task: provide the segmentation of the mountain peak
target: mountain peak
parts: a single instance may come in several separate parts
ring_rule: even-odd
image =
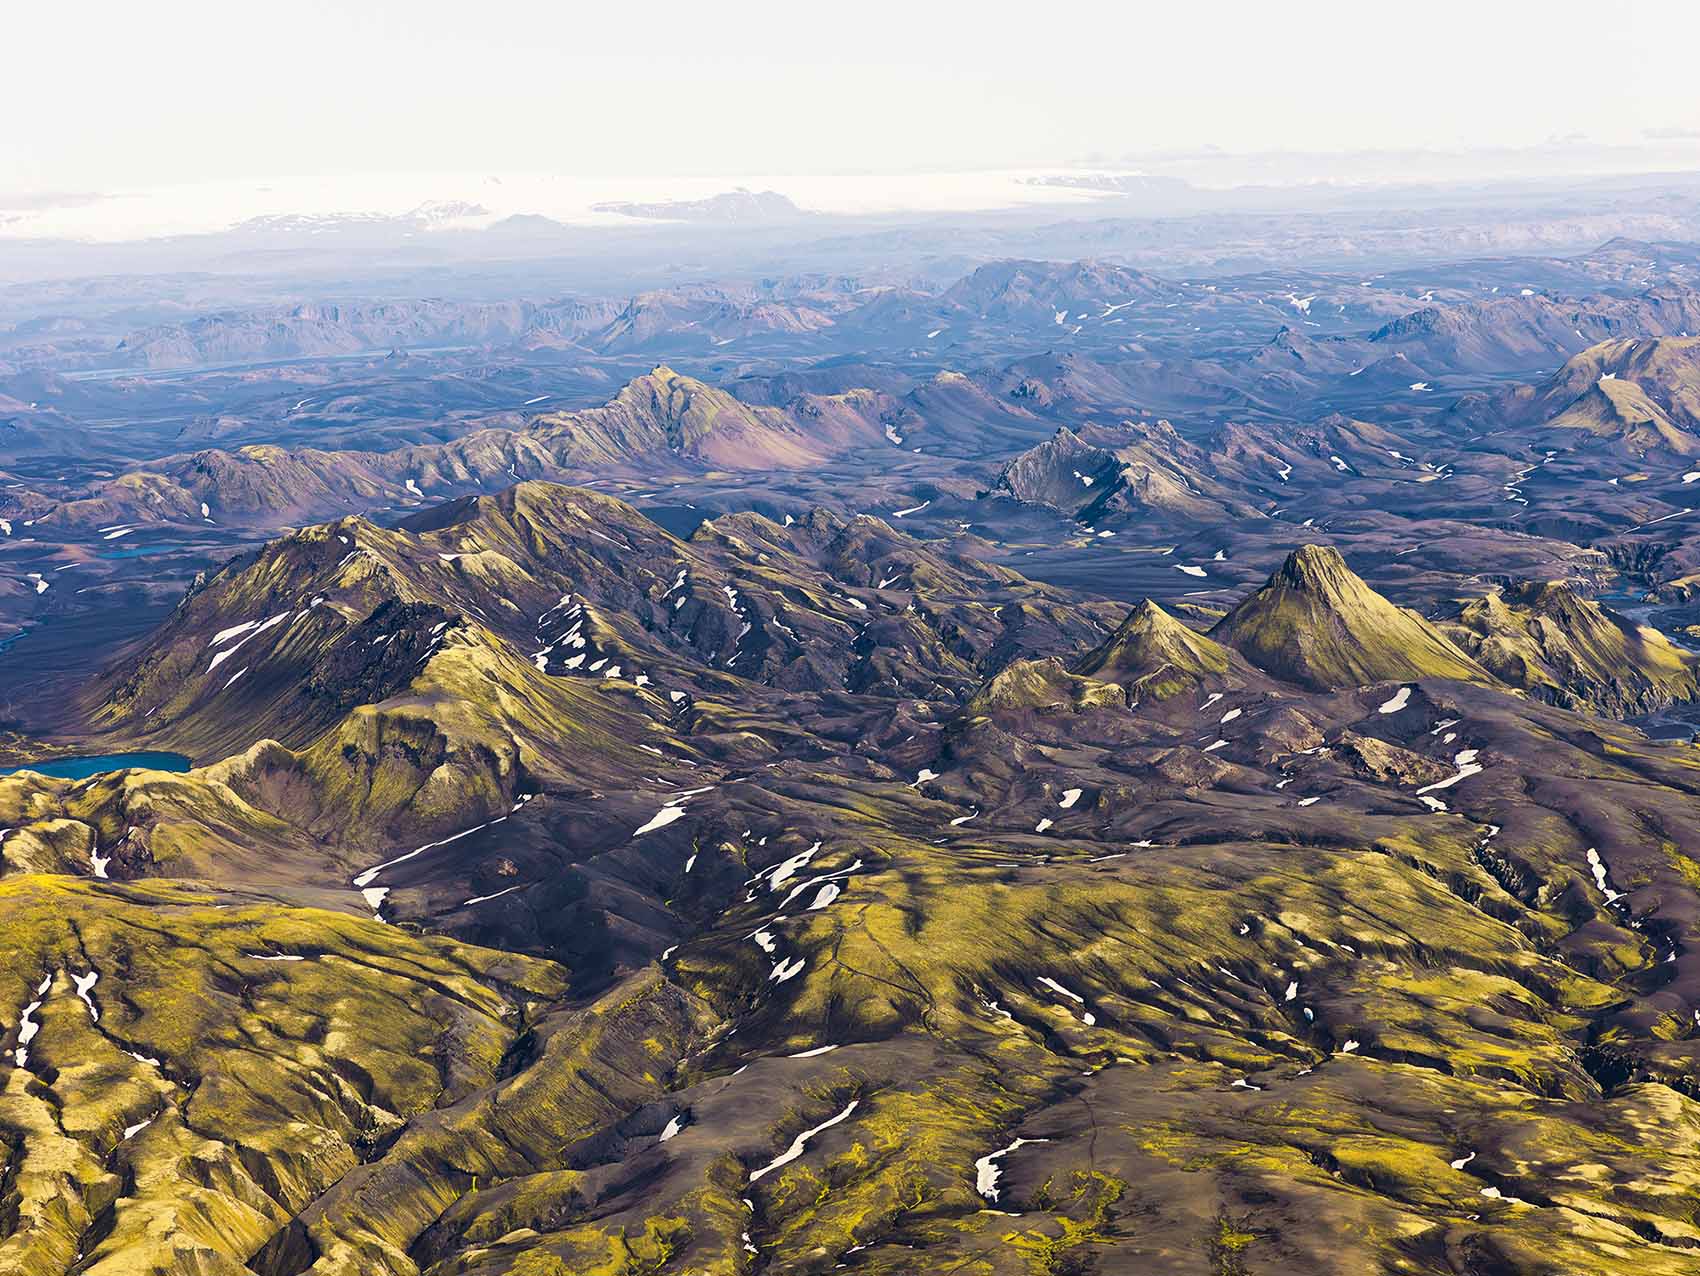
[[[1227,675],[1235,662],[1233,653],[1179,621],[1148,597],[1135,605],[1109,639],[1083,659],[1073,672],[1103,681],[1116,682],[1145,697],[1161,701]]]
[[[1118,634],[1125,637],[1146,636],[1154,640],[1166,642],[1180,641],[1190,643],[1203,637],[1174,616],[1152,599],[1144,598],[1132,607],[1118,630]]]
[[[1156,626],[1166,623],[1178,625],[1180,623],[1151,598],[1147,597],[1141,600],[1132,607],[1124,624],[1132,624],[1137,622],[1143,625]]]
[[[605,406],[544,418],[538,434],[558,451],[566,447],[583,460],[596,463],[623,462],[643,455],[670,452],[719,468],[794,468],[819,462],[824,457],[818,443],[803,433],[783,409],[746,404],[727,391],[659,363],[650,372],[631,379]],[[873,438],[874,426],[862,423],[862,432]]]
[[[1475,682],[1493,681],[1489,673],[1427,621],[1382,597],[1353,572],[1335,548],[1312,544],[1295,549],[1262,587],[1240,603],[1209,632],[1211,638],[1242,653],[1252,664],[1277,677],[1317,689],[1363,686],[1385,681],[1438,677]]]
[[[1317,544],[1306,544],[1292,551],[1272,579],[1272,583],[1277,580],[1293,588],[1323,591],[1343,596],[1352,592],[1355,588],[1368,590],[1363,581],[1350,570],[1341,554],[1334,547]]]

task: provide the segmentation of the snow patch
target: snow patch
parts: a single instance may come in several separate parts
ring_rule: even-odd
[[[1393,696],[1379,706],[1378,712],[1382,714],[1393,714],[1403,709],[1408,705],[1412,687],[1403,685]]]
[[[841,1123],[849,1118],[858,1106],[859,1100],[853,1100],[836,1115],[798,1135],[787,1150],[764,1166],[750,1174],[748,1181],[752,1184],[774,1171],[798,1159],[806,1151],[809,1141],[826,1130]]]
[[[1026,1139],[1018,1138],[1009,1144],[975,1161],[976,1179],[976,1191],[989,1202],[996,1204],[1000,1196],[999,1183],[1002,1173],[998,1163],[1006,1156],[1024,1146],[1049,1141],[1044,1139]]]

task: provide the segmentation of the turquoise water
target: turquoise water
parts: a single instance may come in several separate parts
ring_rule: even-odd
[[[142,768],[181,773],[190,769],[190,758],[180,754],[156,751],[136,752],[66,757],[40,761],[23,766],[0,768],[0,777],[27,770],[54,778],[79,779],[126,768]]]

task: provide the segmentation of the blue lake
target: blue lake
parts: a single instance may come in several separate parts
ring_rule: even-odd
[[[80,779],[111,771],[129,768],[142,768],[181,773],[190,769],[190,759],[180,754],[158,751],[140,751],[102,755],[72,756],[44,760],[25,765],[0,768],[0,776],[28,770],[53,778]]]

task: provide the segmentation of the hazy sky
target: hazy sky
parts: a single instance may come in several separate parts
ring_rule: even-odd
[[[619,2],[480,0],[306,0],[264,5],[248,0],[96,0],[91,4],[20,3],[9,7],[0,95],[0,185],[11,191],[93,191],[229,177],[432,169],[659,175],[929,170],[1049,164],[1203,146],[1249,151],[1527,146],[1576,135],[1611,144],[1637,144],[1651,132],[1700,137],[1700,93],[1691,67],[1700,41],[1700,5],[1691,0],[1357,3],[930,3],[926,0]]]

